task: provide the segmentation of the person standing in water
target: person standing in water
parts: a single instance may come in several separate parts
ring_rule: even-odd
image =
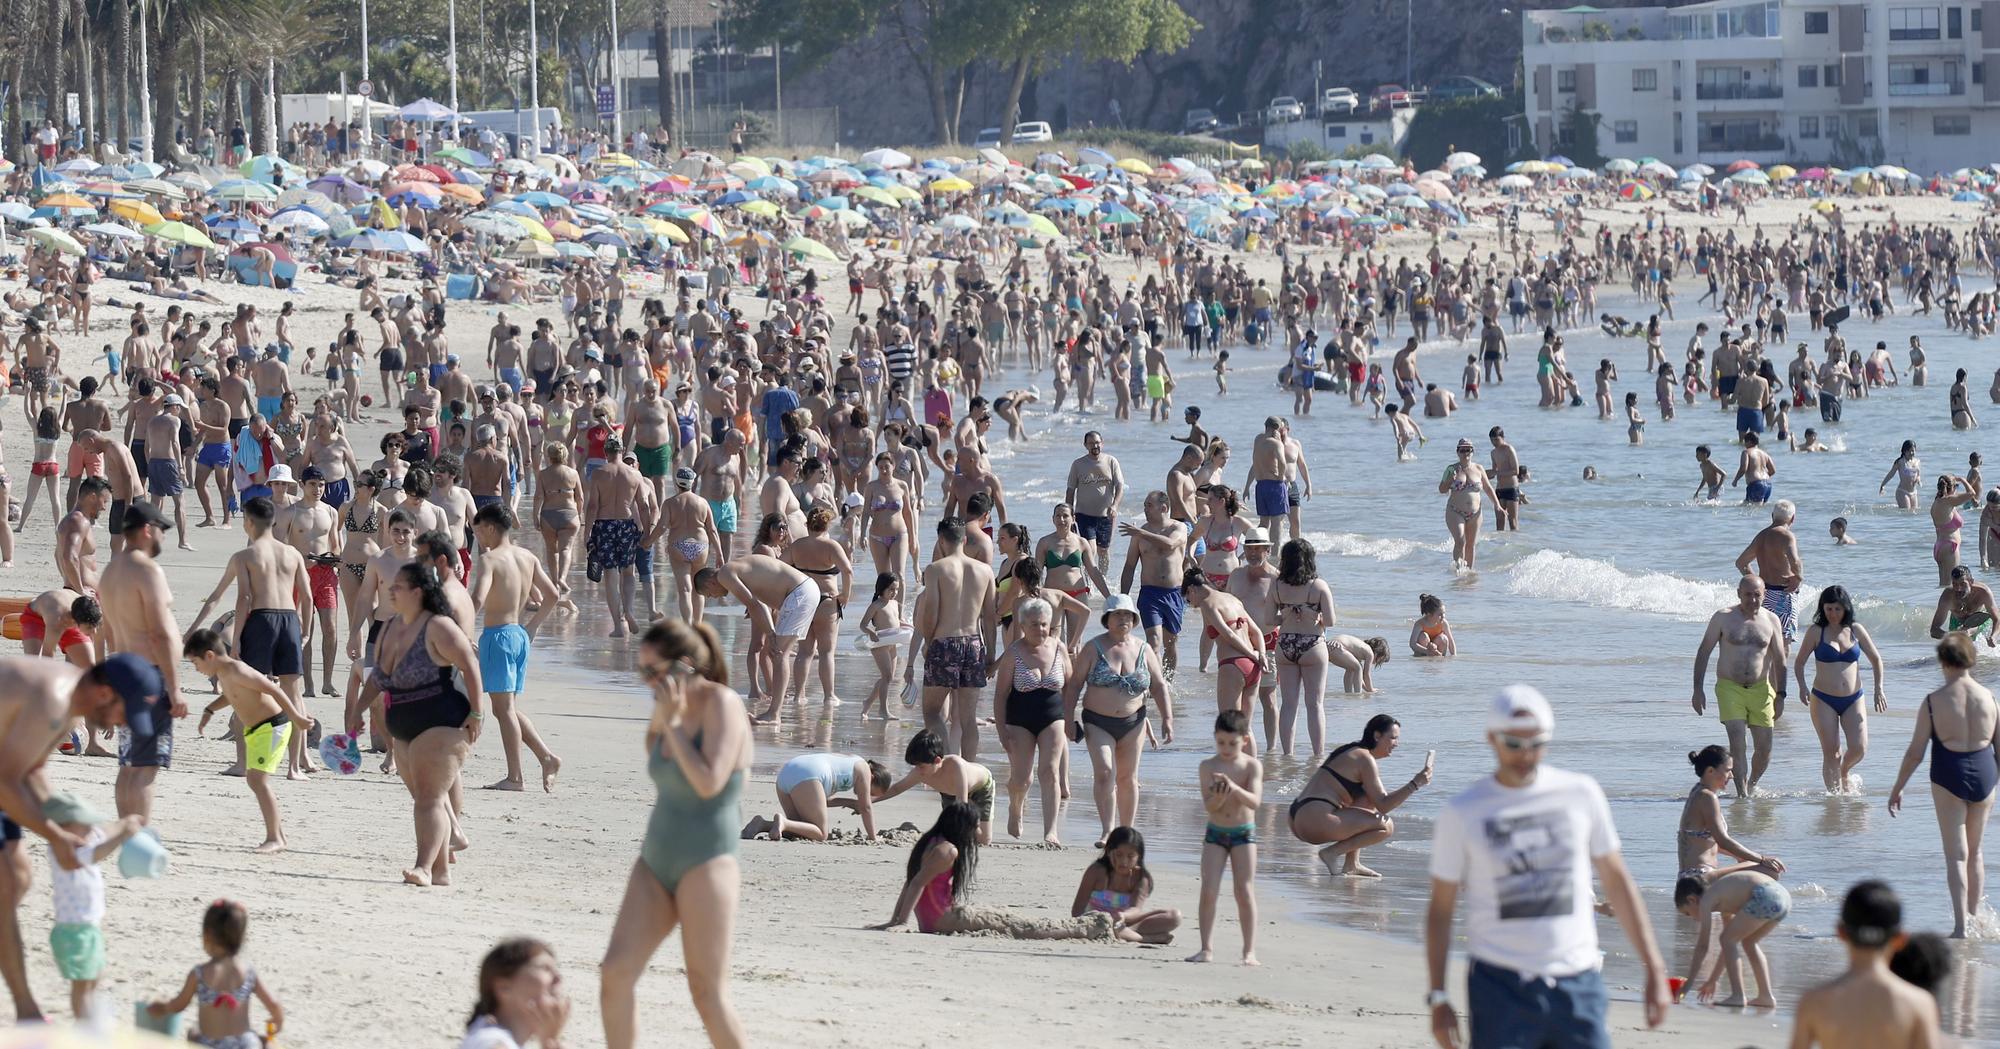
[[[1775,683],[1783,674],[1782,628],[1777,617],[1763,605],[1764,585],[1756,576],[1744,575],[1737,586],[1739,604],[1713,613],[1696,652],[1692,706],[1697,715],[1705,713],[1707,698],[1704,685],[1710,656],[1720,645],[1716,687],[1718,712],[1728,734],[1730,751],[1737,771],[1735,781],[1738,797],[1749,797],[1768,765],[1773,727],[1778,712]],[[1746,758],[1746,737],[1754,746],[1754,763],[1746,780],[1742,773]]]
[[[2000,774],[1995,748],[2000,742],[2000,711],[1991,692],[1971,678],[1977,655],[1969,636],[1953,632],[1937,643],[1936,651],[1945,683],[1918,706],[1911,739],[1886,806],[1893,817],[1900,812],[1905,787],[1929,746],[1931,791],[1945,855],[1946,878],[1954,912],[1953,938],[1965,938],[1968,924],[1983,900],[1984,878],[1982,839]]]
[[[1829,792],[1849,793],[1858,789],[1859,781],[1850,777],[1868,748],[1858,662],[1865,653],[1873,674],[1876,713],[1887,712],[1881,658],[1867,629],[1856,621],[1853,601],[1843,587],[1831,586],[1820,591],[1813,623],[1805,632],[1792,669],[1806,701],[1823,751],[1823,783]],[[1812,687],[1806,686],[1805,665],[1810,656],[1818,660]],[[1847,750],[1840,750],[1843,731]]]

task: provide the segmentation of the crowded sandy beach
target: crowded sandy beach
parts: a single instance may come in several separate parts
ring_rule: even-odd
[[[1977,1045],[1994,1027],[1981,835],[1991,806],[2000,715],[1991,693],[2000,496],[1980,475],[1981,420],[2000,402],[1989,173],[1493,163],[1463,152],[1424,172],[1382,156],[1309,165],[1048,147],[803,157],[634,149],[576,134],[520,159],[439,143],[352,156],[294,133],[298,152],[175,166],[61,151],[5,173],[0,628],[0,810],[7,814],[0,958],[22,1045],[74,1023],[80,1037],[193,1039],[208,1046],[798,1044],[1157,1040],[1386,1045]]]

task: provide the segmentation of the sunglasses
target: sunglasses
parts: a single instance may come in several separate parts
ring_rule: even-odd
[[[1510,751],[1540,750],[1546,747],[1550,741],[1550,736],[1546,734],[1526,738],[1505,734],[1496,734],[1499,740],[1504,748]]]

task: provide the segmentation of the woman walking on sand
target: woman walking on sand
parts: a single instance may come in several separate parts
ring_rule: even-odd
[[[646,736],[648,771],[658,793],[638,860],[633,866],[601,967],[601,1008],[607,1049],[632,1049],[638,1043],[635,986],[660,944],[680,925],[688,990],[712,1045],[729,1049],[745,1044],[745,1033],[726,992],[733,921],[739,894],[737,809],[753,748],[743,701],[728,685],[727,653],[711,625],[668,619],[655,624],[643,637],[639,658],[640,673],[653,692],[653,712]]]
[[[1903,791],[1929,745],[1931,791],[1945,855],[1947,881],[1954,912],[1953,938],[1965,938],[1968,921],[1982,901],[1984,886],[1982,840],[2000,770],[1996,765],[1995,745],[2000,742],[2000,712],[1991,693],[1970,677],[1977,658],[1970,636],[1954,632],[1939,640],[1936,649],[1945,682],[1918,706],[1911,740],[1887,804],[1892,817],[1901,810]]]

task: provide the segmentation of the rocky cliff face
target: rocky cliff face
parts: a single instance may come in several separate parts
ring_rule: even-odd
[[[1514,81],[1520,50],[1520,0],[1182,0],[1183,7],[1202,24],[1188,48],[1173,55],[1143,54],[1132,64],[1067,62],[1038,73],[1024,92],[1022,120],[1048,120],[1057,127],[1113,123],[1113,99],[1125,125],[1178,132],[1186,109],[1208,106],[1224,117],[1259,108],[1276,95],[1290,94],[1311,102],[1314,60],[1322,62],[1321,87],[1351,86],[1364,95],[1379,83],[1404,81],[1406,13],[1410,28],[1410,66],[1419,85],[1463,73],[1507,87]],[[898,43],[879,33],[829,66],[786,77],[786,104],[839,106],[844,140],[852,144],[927,142],[935,138],[923,83]],[[968,142],[979,128],[998,124],[1006,88],[1006,71],[993,63],[976,63],[968,72],[959,137]],[[1595,0],[1600,7],[1628,6],[1661,0]]]

